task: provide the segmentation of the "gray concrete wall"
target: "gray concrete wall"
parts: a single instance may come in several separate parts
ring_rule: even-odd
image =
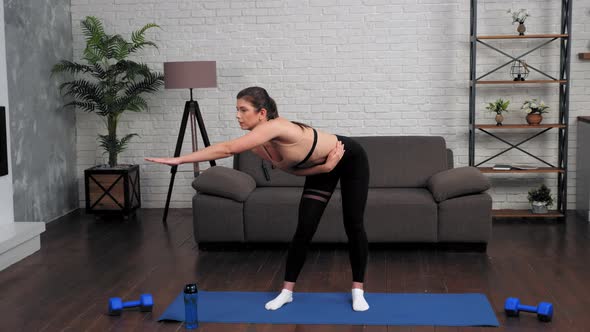
[[[48,222],[78,208],[78,197],[76,173],[76,118],[73,109],[61,109],[64,102],[58,91],[59,77],[50,78],[51,67],[61,59],[73,59],[73,49],[70,0],[4,0],[4,8],[9,105],[11,111],[10,122],[14,200],[14,221],[37,221]]]
[[[11,234],[7,234],[8,230],[8,225],[13,225],[14,221],[13,204],[13,193],[10,145],[11,138],[10,129],[8,126],[6,133],[8,161],[8,174],[0,177],[0,244],[5,239],[10,238]],[[8,96],[5,49],[5,41],[3,9],[3,0],[0,0],[0,30],[0,106],[5,106],[7,123],[9,123],[10,116],[10,112]]]

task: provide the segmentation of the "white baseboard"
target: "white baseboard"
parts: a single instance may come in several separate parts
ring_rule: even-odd
[[[0,271],[17,262],[32,254],[40,249],[40,234],[45,231],[45,223],[41,222],[16,222],[6,225],[0,225]]]

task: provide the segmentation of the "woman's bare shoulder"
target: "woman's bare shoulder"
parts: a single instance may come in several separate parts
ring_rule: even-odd
[[[302,131],[301,127],[287,119],[279,117],[268,122],[275,122],[276,127],[280,134],[276,138],[276,140],[282,143],[292,143],[297,141],[301,139]]]

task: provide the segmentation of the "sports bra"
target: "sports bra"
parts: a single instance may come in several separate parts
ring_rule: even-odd
[[[314,139],[311,147],[308,153],[304,159],[294,166],[292,167],[294,168],[298,168],[306,162],[307,162],[312,155],[315,150],[317,143],[318,136],[317,132],[315,128],[312,128],[314,135]],[[262,163],[262,167],[265,177],[267,181],[270,181],[270,174],[267,167],[266,166],[263,158]],[[274,166],[271,167],[274,168]]]
[[[306,162],[307,162],[313,153],[317,144],[317,132],[314,127],[313,129],[314,137],[313,143],[310,149],[310,150],[304,159],[300,162],[293,167],[295,168],[300,168],[298,167]]]

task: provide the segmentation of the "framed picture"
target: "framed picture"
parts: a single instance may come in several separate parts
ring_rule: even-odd
[[[0,176],[8,175],[8,164],[7,143],[7,131],[6,114],[5,107],[0,106]]]

